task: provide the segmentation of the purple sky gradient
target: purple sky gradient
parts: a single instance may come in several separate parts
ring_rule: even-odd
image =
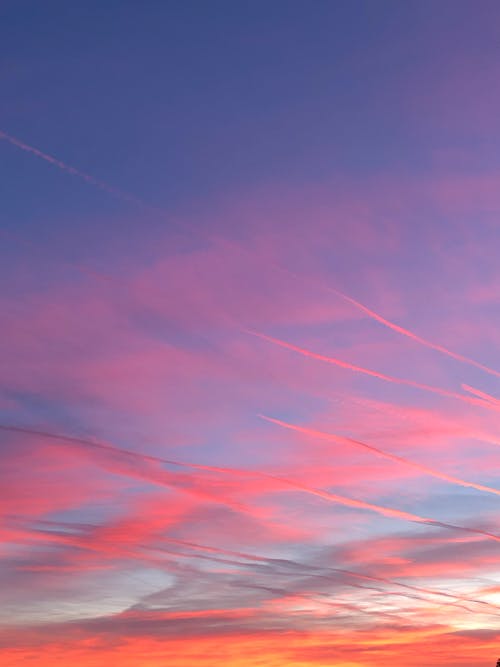
[[[0,337],[0,647],[8,667],[73,664],[77,667],[158,666],[371,667],[420,664],[424,650],[428,666],[492,666],[498,649],[500,602],[500,365],[499,344],[500,316],[500,92],[500,7],[495,2],[225,2],[33,2],[3,2],[0,17],[2,95],[0,101]]]

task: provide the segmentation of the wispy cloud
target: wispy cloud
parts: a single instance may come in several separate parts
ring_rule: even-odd
[[[320,354],[259,332],[248,330],[244,331],[250,335],[254,336],[278,346],[285,348],[307,357],[359,373],[380,379],[391,383],[409,386],[428,392],[455,399],[468,403],[481,406],[490,409],[498,410],[497,406],[488,401],[473,399],[467,396],[429,385],[402,378],[398,378],[375,371],[329,356]]]
[[[423,473],[451,483],[489,493],[496,495],[500,495],[500,490],[488,486],[466,481],[396,455],[364,442],[338,434],[328,433],[314,429],[293,424],[274,418],[264,415],[258,415],[263,419],[279,426],[321,439],[333,441],[355,446],[397,463],[405,465],[415,469]]]

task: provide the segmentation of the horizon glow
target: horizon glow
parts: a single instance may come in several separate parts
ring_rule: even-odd
[[[500,123],[498,6],[489,2],[327,2],[183,3],[68,6],[56,1],[43,8],[30,0],[3,8],[6,52],[0,126],[0,178],[3,185],[0,225],[1,326],[0,367],[0,666],[149,667],[396,667],[494,666],[500,642],[500,262]]]

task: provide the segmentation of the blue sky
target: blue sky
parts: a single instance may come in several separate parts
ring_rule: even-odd
[[[1,285],[0,488],[8,490],[0,510],[3,568],[0,643],[10,665],[105,667],[117,661],[125,667],[150,667],[230,664],[239,667],[375,667],[402,664],[418,667],[424,649],[431,667],[457,662],[465,667],[487,666],[498,641],[498,494],[499,329],[500,101],[499,5],[493,2],[324,2],[23,2],[3,2],[0,11],[0,279]]]

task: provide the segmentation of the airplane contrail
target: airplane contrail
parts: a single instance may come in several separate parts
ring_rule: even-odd
[[[249,329],[243,329],[243,332],[286,349],[290,350],[307,357],[379,379],[392,383],[409,386],[425,391],[446,397],[456,399],[474,405],[479,405],[488,409],[500,411],[500,407],[493,404],[489,401],[474,398],[461,394],[430,385],[420,383],[402,378],[391,376],[375,371],[332,357],[314,352],[308,349],[302,348],[277,338]]]
[[[485,401],[489,402],[498,407],[500,407],[500,400],[485,392],[475,388],[467,384],[462,383],[462,388],[466,391],[476,396]]]
[[[350,303],[373,319],[396,332],[409,338],[429,348],[440,352],[459,361],[476,367],[492,375],[500,377],[500,372],[476,361],[469,357],[452,351],[444,346],[433,342],[385,318],[375,311],[371,309],[352,297],[335,288],[323,284],[318,281],[297,274],[276,262],[271,262],[275,267],[307,282],[311,282],[336,295]],[[4,131],[0,130],[0,140],[6,141],[12,145],[45,161],[71,175],[75,176],[115,197],[155,212],[165,214],[163,210],[149,204],[139,198],[111,185],[104,181],[84,172],[41,150],[26,143]],[[192,231],[188,226],[184,224],[188,231]],[[172,220],[175,224],[180,225],[177,221]],[[247,249],[241,248],[247,253]]]
[[[319,570],[345,575],[367,581],[372,581],[400,587],[404,589],[429,595],[442,596],[460,602],[466,602],[479,604],[491,607],[498,610],[500,606],[490,602],[456,595],[443,591],[399,582],[386,577],[377,576],[341,568],[316,566],[288,559],[284,560],[262,556],[191,542],[170,537],[164,537],[163,540],[191,549],[195,549],[213,554],[217,554],[275,566],[285,565],[299,568],[314,575]],[[329,577],[317,573],[315,576]]]
[[[71,175],[75,176],[115,197],[144,208],[153,209],[153,208],[138,198],[119,189],[60,160],[28,144],[5,132],[0,130],[0,139],[8,142],[14,146],[43,160],[63,171]]]
[[[303,492],[343,506],[367,510],[384,516],[451,530],[455,530],[482,536],[500,543],[500,536],[484,530],[447,523],[431,518],[380,505],[315,488],[281,476],[259,471],[251,471],[234,468],[213,466],[187,463],[140,454],[114,446],[89,440],[56,434],[27,428],[4,425],[0,425],[0,430],[28,434],[91,447],[98,450],[102,449],[120,454],[127,457],[136,457],[140,460],[153,461],[170,465],[217,472],[224,474],[249,477],[250,476],[264,478]]]
[[[396,332],[409,338],[428,348],[433,349],[454,359],[478,368],[489,374],[500,377],[500,372],[470,358],[464,355],[452,351],[446,347],[428,340],[401,326],[385,318],[360,302],[337,289],[328,286],[328,290],[334,293],[346,301],[350,303],[373,319]]]
[[[189,548],[198,549],[203,552],[193,551],[188,552],[175,550],[157,546],[146,548],[180,558],[193,558],[240,567],[248,565],[240,560],[230,559],[221,555],[227,552],[221,549],[210,548],[203,545],[193,545]],[[436,601],[427,597],[413,593],[401,591],[387,591],[382,588],[357,584],[350,581],[341,581],[342,585],[358,589],[378,592],[384,595],[399,596],[411,599],[415,599],[427,602],[435,603]],[[460,602],[461,598],[444,592],[421,589],[428,595],[442,595],[452,600],[448,604],[472,613],[472,609],[464,604]],[[354,578],[361,578],[386,583],[394,583],[395,586],[407,587],[403,584],[361,575],[344,570],[337,570],[338,573],[345,573]],[[488,605],[498,609],[499,607],[481,600],[463,598],[463,602],[467,602]],[[312,578],[320,578],[335,583],[335,581],[331,575],[309,574],[307,575]],[[257,556],[253,558],[248,554],[239,554],[243,560],[257,560]],[[272,592],[271,588],[261,586],[257,587]],[[268,559],[263,557],[258,560],[265,563]],[[490,611],[489,613],[495,616],[499,614]],[[170,538],[166,537],[163,539],[170,542]],[[299,565],[296,561],[288,561],[292,563]],[[335,568],[327,568],[330,572]],[[202,553],[207,550],[211,553]],[[412,590],[414,587],[408,586]],[[218,552],[219,556],[215,555]]]
[[[285,266],[276,261],[271,261],[268,263],[278,270],[302,282],[308,283],[316,288],[336,295],[357,308],[379,323],[394,331],[411,339],[420,344],[464,363],[480,369],[489,374],[500,377],[500,372],[467,356],[457,353],[442,345],[433,342],[385,318],[356,299],[316,278],[300,274]],[[245,251],[250,254],[250,251]]]
[[[179,479],[167,471],[156,467],[138,467],[137,462],[160,465],[167,463],[173,465],[181,465],[176,463],[150,456],[140,454],[102,443],[96,443],[90,440],[68,436],[64,436],[39,430],[10,426],[0,425],[0,430],[36,436],[68,443],[76,444],[81,446],[110,454],[118,454],[121,458],[122,467],[111,471],[122,475],[143,480],[147,482],[175,490],[207,501],[225,505],[238,512],[249,514],[251,510],[242,503],[232,501],[209,491],[184,484],[190,479]],[[105,469],[110,469],[105,462],[101,462],[101,466]],[[132,460],[135,465],[130,465]]]
[[[163,537],[167,541],[171,541],[180,546],[186,546],[190,549],[196,549],[207,553],[177,551],[157,546],[148,548],[182,558],[196,558],[241,567],[246,565],[243,561],[226,558],[226,554],[237,554],[239,558],[268,564],[277,565],[271,559],[255,556],[245,553],[229,551],[198,544],[185,542],[167,537]],[[428,595],[443,596],[451,600],[448,604],[465,610],[472,614],[472,609],[462,603],[466,602],[486,605],[496,609],[500,609],[496,604],[476,599],[462,598],[449,593],[407,585],[387,579],[369,576],[337,568],[328,567],[326,570],[335,574],[345,574],[351,577],[393,585]],[[341,581],[341,584],[358,589],[374,591],[385,595],[400,596],[410,599],[415,599],[427,602],[436,603],[433,599],[412,593],[400,591],[387,591],[382,588],[357,584],[350,581]],[[325,579],[333,583],[337,581],[330,575],[310,573],[311,569],[315,573],[319,568],[294,561],[287,561],[287,563],[307,569],[307,577]],[[262,586],[256,588],[272,591],[278,589]],[[498,613],[488,612],[493,615],[498,615]],[[288,589],[282,589],[291,593]]]
[[[460,486],[471,488],[500,496],[500,490],[495,488],[461,479],[436,470],[385,451],[377,447],[368,444],[362,441],[345,436],[321,431],[297,425],[264,415],[260,414],[259,417],[278,426],[318,438],[328,440],[350,444],[369,451],[382,457],[418,470],[426,474]]]

